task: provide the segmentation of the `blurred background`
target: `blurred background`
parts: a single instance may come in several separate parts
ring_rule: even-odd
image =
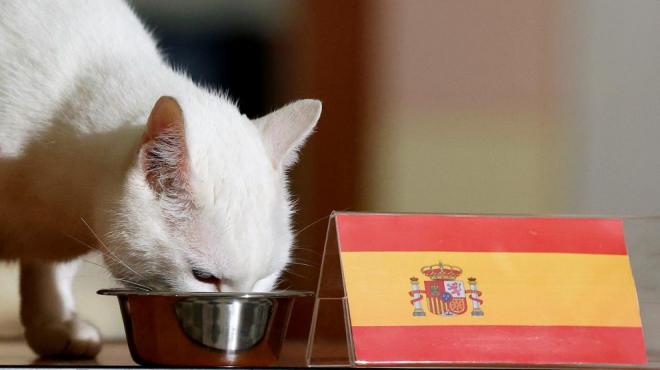
[[[528,0],[476,1],[390,0],[292,1],[136,0],[131,3],[153,32],[173,64],[189,71],[194,80],[226,90],[250,117],[259,117],[296,98],[321,98],[324,108],[317,132],[303,150],[300,163],[292,170],[292,190],[299,202],[295,226],[300,231],[294,265],[283,288],[315,289],[328,215],[333,210],[411,212],[549,214],[660,214],[660,74],[660,2],[652,0]],[[124,334],[115,302],[93,293],[112,284],[100,267],[85,263],[75,284],[81,314],[98,324],[107,338],[119,338]],[[21,335],[17,312],[18,298],[15,266],[2,265],[0,301],[0,335]]]

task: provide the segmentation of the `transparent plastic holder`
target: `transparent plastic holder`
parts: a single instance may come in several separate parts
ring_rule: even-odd
[[[599,364],[541,364],[537,365],[521,364],[426,362],[394,362],[385,364],[381,363],[356,362],[354,345],[352,339],[348,297],[347,297],[341,265],[340,249],[336,219],[336,215],[353,213],[342,212],[333,214],[329,222],[311,326],[309,334],[306,356],[307,367],[362,367],[366,366],[413,367],[501,367],[547,368],[552,367],[573,368],[660,369],[660,216],[627,216],[619,217],[610,215],[600,216],[583,215],[575,216],[536,216],[482,215],[500,217],[557,217],[580,218],[614,218],[623,220],[625,241],[635,281],[639,303],[648,363],[643,365]]]
[[[350,319],[348,314],[347,297],[345,291],[340,259],[335,216],[334,212],[330,219],[327,232],[316,297],[306,357],[308,366],[317,366],[328,367],[335,366],[342,367],[354,365],[350,326]]]

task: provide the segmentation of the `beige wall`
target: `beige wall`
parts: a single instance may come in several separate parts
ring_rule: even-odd
[[[575,176],[574,204],[576,208],[594,213],[660,214],[660,102],[660,2],[652,0],[636,0],[624,2],[613,0],[577,2],[575,6],[573,28],[577,37],[573,38],[572,66],[576,76],[569,84],[570,90],[566,104],[573,112],[573,131],[580,140],[575,154],[580,160]]]
[[[365,201],[364,208],[393,211],[482,212],[545,212],[557,209],[562,196],[558,190],[565,169],[552,158],[562,126],[558,122],[558,45],[559,3],[543,1],[421,1],[409,2],[390,0],[376,2],[378,10],[370,27],[371,117],[365,152],[367,156],[367,180],[363,186]]]
[[[370,117],[367,138],[363,209],[396,211],[516,213],[581,213],[660,214],[660,125],[660,37],[660,2],[651,0],[619,1],[528,1],[524,0],[488,1],[413,1],[382,0],[373,3],[377,9],[369,26]]]

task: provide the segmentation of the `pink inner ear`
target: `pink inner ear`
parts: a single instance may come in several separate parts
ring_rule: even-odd
[[[159,194],[165,192],[172,194],[188,189],[188,165],[183,116],[181,108],[174,98],[168,97],[161,97],[156,103],[149,117],[146,129],[142,139],[141,162],[147,181],[152,189]]]
[[[158,136],[175,131],[181,131],[182,134],[184,122],[183,117],[183,113],[178,103],[174,98],[167,96],[163,96],[158,99],[151,112],[147,122],[147,127],[144,133],[142,142],[143,144],[158,137]]]

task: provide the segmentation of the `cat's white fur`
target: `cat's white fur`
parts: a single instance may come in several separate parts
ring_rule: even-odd
[[[4,1],[0,2],[0,259],[21,260],[22,319],[29,345],[40,354],[96,355],[101,345],[97,330],[75,316],[70,280],[77,263],[71,262],[89,251],[87,245],[102,251],[114,277],[156,289],[194,291],[266,291],[272,289],[281,271],[287,266],[291,246],[290,209],[285,176],[286,167],[295,161],[295,153],[312,130],[320,115],[321,103],[312,99],[295,102],[258,120],[250,121],[226,97],[199,87],[164,62],[151,37],[129,7],[121,1]],[[148,168],[149,158],[164,161],[182,153],[184,161],[176,171]],[[221,285],[196,280],[191,268],[204,270],[222,279]],[[176,136],[148,154],[150,135]],[[170,176],[181,176],[185,186],[171,186]],[[168,116],[181,130],[170,130]],[[145,172],[150,170],[156,173],[150,181]]]

